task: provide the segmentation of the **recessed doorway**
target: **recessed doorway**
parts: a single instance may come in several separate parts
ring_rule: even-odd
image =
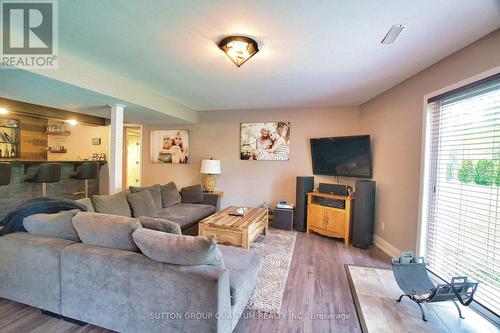
[[[141,162],[142,140],[142,127],[128,127],[128,126],[124,128],[125,133],[124,162],[123,179],[124,189],[126,189],[130,186],[141,186]]]

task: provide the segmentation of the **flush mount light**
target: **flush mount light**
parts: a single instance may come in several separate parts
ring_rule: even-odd
[[[241,36],[230,36],[223,39],[219,44],[219,48],[221,48],[236,66],[239,67],[245,63],[249,59],[259,51],[257,42],[249,37]]]
[[[381,42],[383,44],[390,44],[394,43],[402,31],[406,26],[407,25],[402,24],[395,24],[397,25],[393,25],[388,32]]]
[[[76,126],[78,124],[77,120],[73,119],[68,119],[70,120],[65,121],[72,126]]]
[[[8,110],[6,108],[0,107],[0,115],[4,115],[8,113]]]

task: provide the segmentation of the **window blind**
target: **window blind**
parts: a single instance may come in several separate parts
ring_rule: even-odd
[[[480,82],[429,100],[430,128],[428,141],[430,145],[428,156],[428,184],[426,222],[425,254],[431,271],[448,282],[452,276],[466,276],[480,282],[474,299],[498,316],[500,312],[500,125],[500,75],[496,75]]]

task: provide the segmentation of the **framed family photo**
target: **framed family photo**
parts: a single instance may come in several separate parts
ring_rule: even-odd
[[[150,159],[152,163],[161,163],[184,164],[189,162],[189,134],[187,130],[152,130],[150,136]]]
[[[240,160],[289,160],[290,122],[283,121],[281,122],[245,123],[240,123]]]

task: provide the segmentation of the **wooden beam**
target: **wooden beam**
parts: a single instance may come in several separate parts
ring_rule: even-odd
[[[20,114],[45,119],[53,119],[64,120],[75,119],[80,123],[99,126],[105,126],[107,119],[105,118],[89,115],[74,112],[61,109],[28,103],[0,97],[0,107],[6,108],[10,112],[16,114]]]

